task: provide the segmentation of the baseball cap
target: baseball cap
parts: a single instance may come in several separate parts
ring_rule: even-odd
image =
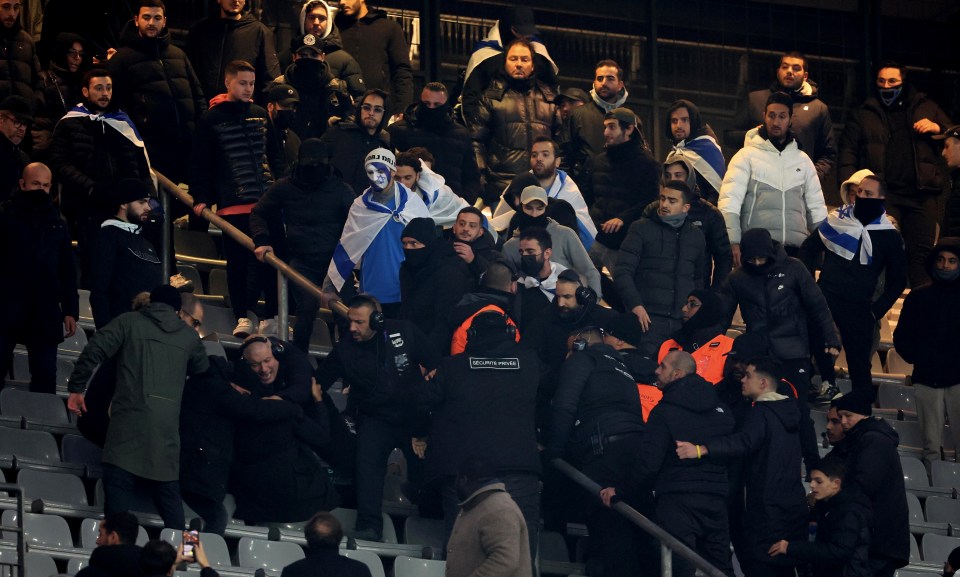
[[[522,205],[536,200],[540,201],[545,205],[548,203],[546,191],[542,187],[532,185],[526,187],[522,190],[520,200]]]
[[[289,85],[280,83],[273,85],[266,90],[267,98],[267,102],[288,106],[299,103],[299,95],[296,89]]]
[[[620,107],[607,112],[604,118],[605,120],[609,119],[613,119],[630,125],[637,126],[638,122],[637,118],[633,111],[626,108]]]
[[[320,54],[324,53],[323,46],[317,37],[312,34],[305,34],[305,35],[294,37],[291,42],[291,52],[296,53],[305,49],[310,49]]]
[[[585,103],[591,101],[589,96],[583,89],[573,87],[572,88],[568,88],[560,92],[554,99],[554,104],[560,105],[565,100],[577,101]]]
[[[933,139],[938,140],[944,140],[947,138],[952,137],[960,139],[960,125],[955,125],[948,128],[941,134],[932,136]]]

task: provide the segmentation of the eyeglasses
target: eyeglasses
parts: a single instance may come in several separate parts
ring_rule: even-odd
[[[378,114],[381,114],[385,112],[385,108],[382,106],[377,106],[366,104],[361,105],[361,109],[366,112],[374,112]]]
[[[0,115],[3,119],[12,123],[16,129],[26,127],[29,123],[16,118],[10,115]]]
[[[68,50],[67,55],[73,57],[83,57],[85,53],[83,51],[73,50]]]

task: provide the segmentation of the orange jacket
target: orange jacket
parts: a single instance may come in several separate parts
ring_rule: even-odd
[[[641,402],[642,413],[644,422],[647,422],[650,413],[655,406],[659,403],[663,396],[662,392],[657,386],[638,383],[637,385]]]
[[[692,353],[691,353],[697,364],[697,374],[709,382],[715,385],[722,381],[726,355],[733,347],[733,339],[721,333]],[[683,350],[679,343],[672,339],[663,343],[658,354],[658,364],[672,350]]]
[[[497,305],[490,304],[485,306],[469,317],[454,331],[451,341],[451,356],[464,352],[467,341],[467,332],[472,323],[474,317],[484,312],[497,312],[507,316],[507,323],[516,327],[513,320],[509,318],[505,311]],[[520,342],[520,333],[518,328],[515,337],[516,342]]]

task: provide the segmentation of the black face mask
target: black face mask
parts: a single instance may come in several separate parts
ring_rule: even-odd
[[[544,265],[544,260],[542,259],[542,255],[521,255],[521,260],[520,267],[522,272],[529,276],[539,279],[539,275]]]
[[[21,197],[25,200],[27,204],[34,206],[42,206],[51,202],[50,195],[45,191],[41,189],[37,189],[33,190],[21,190],[20,193]]]
[[[525,213],[521,211],[517,213],[518,217],[517,222],[517,226],[522,230],[531,227],[535,227],[546,228],[548,222],[548,218],[545,213],[537,217],[533,217]]]
[[[445,120],[447,119],[447,109],[446,105],[434,108],[429,108],[422,104],[417,109],[417,119],[419,123],[425,127],[437,127],[443,125]]]
[[[293,80],[297,83],[298,87],[309,89],[315,89],[326,83],[327,67],[325,62],[309,58],[299,58],[295,63],[293,73],[294,71]]]
[[[320,165],[299,165],[295,167],[293,175],[294,184],[302,188],[307,189],[319,188],[323,183],[330,172],[329,165],[322,164]]]
[[[419,249],[404,249],[405,261],[404,260],[405,265],[412,269],[418,270],[428,263],[430,255],[430,250],[426,248],[421,248]]]
[[[296,110],[277,110],[274,122],[275,127],[280,130],[284,130],[293,128],[296,117]]]
[[[865,226],[873,222],[884,213],[884,199],[876,198],[857,198],[855,202],[853,213],[856,219],[861,222]]]
[[[744,261],[742,266],[747,273],[753,276],[760,276],[765,275],[773,263],[769,258],[767,262],[762,265],[756,265],[752,263]]]

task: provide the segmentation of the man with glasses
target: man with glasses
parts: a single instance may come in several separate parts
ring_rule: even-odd
[[[344,118],[330,126],[323,134],[322,140],[331,152],[331,163],[342,175],[345,182],[351,186],[355,194],[360,195],[369,185],[364,160],[368,153],[377,148],[390,149],[390,137],[385,129],[386,123],[385,110],[387,94],[378,88],[367,91],[359,100],[353,117]]]
[[[726,317],[722,301],[717,294],[708,289],[697,289],[690,292],[681,310],[682,326],[671,338],[662,344],[658,354],[657,362],[662,362],[671,351],[684,351],[689,352],[696,363],[696,373],[714,386],[723,380],[727,354],[733,349],[733,339],[725,334]]]
[[[881,64],[876,76],[876,93],[868,98],[849,118],[840,141],[838,161],[838,175],[841,182],[863,167],[883,176],[886,185],[886,211],[899,223],[906,246],[909,283],[914,288],[929,281],[925,266],[925,260],[934,243],[938,217],[937,198],[941,194],[946,176],[933,138],[953,124],[940,107],[909,83],[906,68],[898,63],[888,62]]]
[[[30,161],[30,157],[19,147],[33,119],[29,103],[19,96],[9,96],[0,102],[0,200],[6,199],[15,189],[24,169]]]

